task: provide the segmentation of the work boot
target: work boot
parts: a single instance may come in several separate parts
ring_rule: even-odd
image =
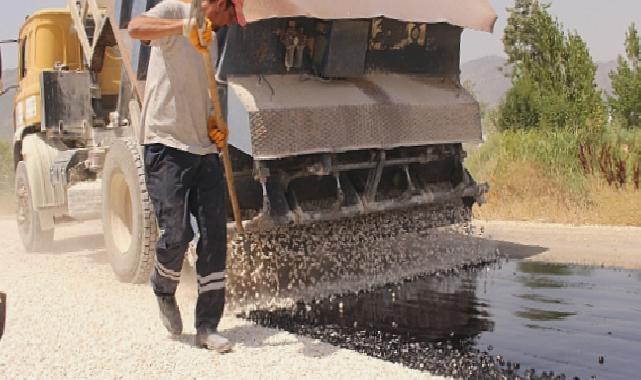
[[[231,351],[234,345],[226,338],[218,334],[215,329],[207,328],[198,328],[196,338],[196,345],[202,348],[207,348],[207,349],[216,351],[220,353],[226,353]]]
[[[157,296],[160,314],[160,318],[162,322],[165,327],[171,334],[175,335],[179,335],[182,333],[183,327],[180,311],[178,306],[176,300],[175,296]]]

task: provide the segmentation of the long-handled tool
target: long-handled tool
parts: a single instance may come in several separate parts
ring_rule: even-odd
[[[2,337],[4,332],[6,319],[7,304],[7,300],[6,295],[5,293],[0,292],[0,340]]]
[[[213,105],[218,128],[223,132],[228,133],[228,126],[223,116],[221,104],[218,93],[218,86],[212,62],[210,48],[208,47],[203,56],[208,77],[210,97]],[[227,142],[225,142],[222,148],[223,160],[229,195],[233,211],[237,232],[239,234],[244,234],[244,230],[235,185],[232,165]],[[202,7],[202,0],[192,0],[191,11],[190,18],[195,19],[201,34],[205,27],[205,16]]]

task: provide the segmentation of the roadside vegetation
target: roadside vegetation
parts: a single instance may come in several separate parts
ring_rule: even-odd
[[[12,165],[13,161],[10,143],[2,141],[0,141],[0,214],[4,214],[14,212],[15,207],[14,206],[15,203],[13,193],[13,170]]]
[[[640,180],[641,160],[641,41],[635,25],[631,25],[625,39],[626,55],[619,58],[618,68],[610,74],[614,92],[607,97],[595,85],[596,66],[583,39],[576,32],[565,32],[560,22],[551,16],[546,3],[535,0],[515,0],[503,39],[513,86],[498,107],[484,113],[485,143],[473,151],[466,165],[479,180],[490,182],[491,188],[487,204],[475,211],[478,217],[488,219],[536,220],[550,222],[629,225],[641,226],[641,199]]]

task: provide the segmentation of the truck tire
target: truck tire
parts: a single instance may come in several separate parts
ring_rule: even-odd
[[[20,161],[16,167],[15,186],[15,191],[17,202],[17,219],[19,234],[25,248],[28,252],[37,252],[45,250],[50,247],[53,240],[54,232],[53,228],[45,230],[41,226],[39,214],[33,207],[32,190],[30,187],[28,173],[26,165],[24,161]]]
[[[131,139],[114,140],[106,157],[103,173],[103,207],[102,218],[106,249],[113,269],[118,279],[123,282],[132,283],[143,283],[148,281],[155,258],[154,254],[157,231],[157,227],[150,198],[146,188],[143,159],[135,140]]]

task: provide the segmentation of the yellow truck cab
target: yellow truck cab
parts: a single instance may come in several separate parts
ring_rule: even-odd
[[[42,80],[43,72],[61,70],[71,72],[85,70],[82,60],[82,50],[80,41],[74,27],[70,11],[66,9],[46,9],[37,12],[27,18],[20,31],[18,41],[19,49],[18,86],[14,107],[16,142],[21,140],[27,128],[33,128],[34,131],[42,128],[42,101],[43,85]],[[122,62],[117,48],[107,48],[105,53],[102,71],[97,75],[95,87],[93,93],[99,92],[102,99],[113,105],[118,95],[120,84],[121,67]]]
[[[18,207],[18,224],[23,243],[28,250],[37,250],[48,246],[52,240],[55,223],[66,218],[85,219],[99,216],[101,204],[99,176],[99,164],[92,168],[82,166],[92,151],[95,162],[102,162],[106,151],[97,146],[103,144],[94,127],[107,127],[110,113],[116,108],[121,84],[122,63],[118,47],[113,45],[103,47],[98,71],[89,66],[84,58],[81,38],[88,39],[88,34],[78,35],[78,29],[71,11],[67,9],[43,9],[27,17],[18,34],[18,75],[13,112],[14,122],[13,154],[16,173],[16,192]],[[84,24],[83,33],[91,31],[93,21]],[[77,165],[75,169],[70,172],[70,165]]]
[[[52,70],[65,67],[71,70],[77,70],[82,69],[80,45],[77,35],[73,32],[71,16],[69,11],[65,9],[46,9],[38,12],[28,17],[20,31],[18,40],[19,48],[18,87],[14,105],[15,125],[16,133],[20,135],[24,133],[24,129],[29,127],[40,128],[42,115],[41,102],[41,75],[44,70]],[[21,140],[21,135],[15,140]]]

